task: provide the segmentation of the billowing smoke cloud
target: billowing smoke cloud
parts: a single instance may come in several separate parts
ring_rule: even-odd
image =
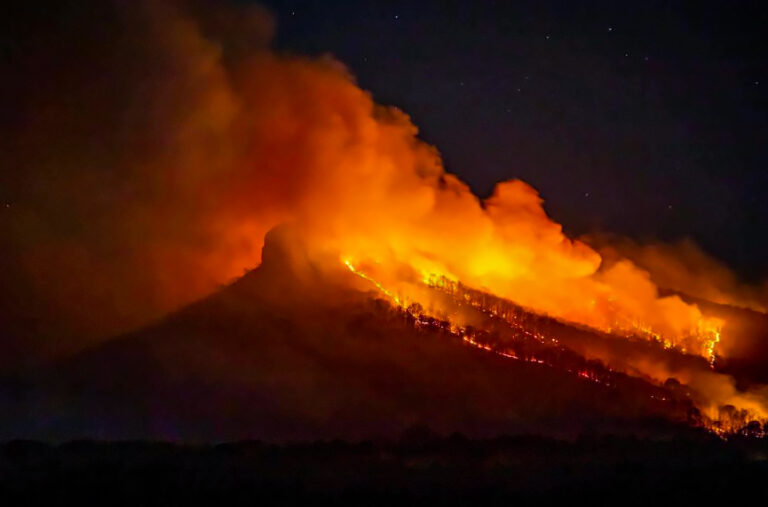
[[[629,259],[638,266],[650,273],[652,281],[660,287],[717,303],[741,307],[765,313],[768,308],[768,285],[749,285],[741,282],[734,272],[722,263],[705,252],[690,239],[685,239],[672,244],[656,243],[640,243],[627,238],[605,235],[595,235],[584,239],[597,248],[604,259]]]
[[[243,138],[233,135],[242,108],[222,59],[224,46],[202,35],[200,26],[171,3],[147,2],[62,2],[44,7],[36,6],[14,18],[17,42],[5,73],[14,95],[3,128],[2,214],[3,310],[6,331],[21,348],[42,346],[56,349],[134,326],[205,293],[257,263],[260,241],[266,229],[255,219],[265,206],[248,206],[234,191],[242,174]],[[237,48],[250,41],[254,50],[269,37],[270,19],[258,8],[238,15],[238,32],[231,37]],[[250,197],[258,203],[264,191]],[[211,17],[221,24],[227,16]]]
[[[382,266],[388,278],[398,278],[402,265],[420,276],[442,276],[510,298],[541,313],[602,329],[645,333],[704,356],[711,352],[717,324],[677,297],[660,297],[648,274],[626,259],[602,267],[600,255],[584,243],[567,238],[545,212],[536,190],[517,180],[499,184],[492,197],[482,202],[456,177],[444,172],[437,150],[417,139],[417,130],[402,111],[376,105],[337,60],[277,55],[266,47],[273,27],[270,18],[259,8],[207,7],[145,1],[106,3],[61,3],[49,21],[33,15],[26,42],[16,49],[9,75],[17,97],[4,138],[2,233],[5,286],[23,288],[24,294],[4,294],[3,313],[13,316],[10,341],[43,343],[42,348],[56,351],[132,327],[205,294],[258,264],[264,233],[281,222],[293,221],[321,257]]]

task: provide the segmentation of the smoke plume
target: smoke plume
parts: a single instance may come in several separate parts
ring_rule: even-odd
[[[709,255],[690,239],[684,239],[672,244],[658,243],[640,243],[627,238],[605,235],[594,235],[584,239],[590,244],[596,247],[604,259],[630,259],[638,266],[650,273],[652,281],[660,287],[717,303],[745,308],[764,313],[768,307],[768,285],[749,285],[741,282],[736,274],[721,262]]]
[[[675,296],[661,298],[648,273],[626,258],[604,266],[599,253],[581,241],[570,239],[546,213],[537,191],[519,179],[500,183],[490,198],[480,201],[459,178],[445,172],[436,149],[419,140],[417,129],[400,109],[377,105],[339,62],[330,57],[311,58],[277,53],[267,47],[274,26],[268,14],[259,7],[209,6],[144,1],[140,2],[62,2],[51,15],[34,11],[17,22],[25,43],[14,48],[8,75],[15,99],[3,131],[3,208],[0,216],[4,285],[10,288],[2,302],[4,315],[12,315],[9,341],[49,353],[80,346],[92,339],[129,329],[201,296],[258,265],[265,232],[287,221],[302,231],[318,258],[379,266],[385,281],[397,281],[405,267],[416,277],[442,276],[510,299],[537,312],[600,329],[643,334],[703,356],[712,355],[719,323]]]

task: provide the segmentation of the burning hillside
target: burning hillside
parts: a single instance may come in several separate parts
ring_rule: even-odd
[[[657,338],[651,342],[642,334],[619,335],[566,325],[554,319],[538,315],[510,301],[442,279],[426,279],[425,285],[438,293],[426,297],[422,291],[422,301],[429,301],[428,309],[418,302],[407,303],[405,296],[396,294],[347,262],[347,267],[354,273],[372,284],[380,294],[390,301],[418,327],[436,328],[450,333],[470,345],[505,358],[542,364],[565,370],[609,387],[615,384],[616,373],[638,377],[674,392],[649,395],[667,401],[692,403],[697,410],[689,422],[719,432],[739,431],[751,422],[761,425],[767,422],[764,398],[760,391],[741,393],[734,386],[735,380],[730,376],[712,371],[714,355],[705,361]]]
[[[659,381],[637,369],[637,363],[663,361],[689,373],[715,375],[704,358],[681,354],[643,339],[629,340],[562,323],[486,294],[462,289],[423,285],[424,298],[450,313],[433,313],[419,303],[407,304],[369,276],[343,265],[329,271],[306,256],[306,244],[290,228],[279,228],[268,235],[262,265],[232,285],[144,329],[119,338],[58,363],[13,397],[4,399],[3,412],[16,415],[3,420],[2,434],[57,439],[96,435],[106,438],[221,439],[263,438],[271,440],[392,436],[417,423],[446,434],[455,431],[477,436],[526,432],[573,437],[585,431],[654,434],[685,431],[686,427],[702,427],[721,433],[739,431],[762,436],[763,428],[747,411],[725,406],[713,416],[706,409],[713,393],[670,379]]]
[[[494,316],[477,313],[477,323],[487,322],[485,329],[456,331],[446,321],[398,308],[363,280],[346,270],[324,271],[301,254],[300,242],[283,228],[268,235],[263,265],[223,290],[172,315],[158,323],[62,361],[14,398],[5,400],[3,434],[60,439],[93,434],[104,438],[225,439],[262,438],[272,440],[324,438],[369,438],[377,435],[392,436],[415,424],[426,425],[442,433],[457,431],[479,436],[525,432],[575,436],[588,429],[610,432],[684,431],[680,427],[701,425],[702,417],[681,386],[656,386],[645,380],[615,372],[560,345],[547,342],[527,330],[536,328],[534,315],[527,315],[530,323],[515,329]],[[453,296],[437,291],[435,297],[451,300]]]
[[[107,29],[100,26],[51,55],[30,53],[43,61],[32,69],[65,67],[71,55],[91,51],[66,83],[36,79],[40,86],[19,98],[19,144],[10,154],[19,170],[11,178],[21,203],[0,219],[0,233],[10,245],[3,257],[20,295],[4,295],[1,309],[14,318],[9,341],[32,342],[42,357],[58,357],[97,343],[97,347],[64,364],[64,377],[74,382],[61,396],[71,417],[84,406],[94,411],[101,384],[142,406],[139,426],[131,426],[122,404],[107,403],[101,418],[112,431],[157,433],[166,423],[175,428],[196,419],[237,436],[248,422],[276,435],[285,423],[297,433],[377,430],[388,413],[396,425],[423,419],[449,430],[450,426],[531,429],[533,420],[519,420],[535,399],[550,395],[546,383],[562,386],[561,395],[537,415],[536,424],[576,411],[582,419],[659,417],[729,432],[768,418],[764,386],[737,389],[737,379],[717,371],[726,322],[673,294],[662,295],[650,272],[615,252],[610,258],[567,234],[546,212],[540,194],[518,179],[498,183],[490,198],[476,196],[466,183],[444,169],[438,150],[422,141],[409,117],[399,109],[378,105],[337,60],[277,54],[267,46],[272,22],[261,9],[211,8],[149,1],[100,6]],[[287,226],[302,241],[284,246],[271,260],[260,254],[267,232]],[[235,285],[148,328],[141,327],[207,294],[261,263]],[[149,373],[169,390],[155,395],[131,369]],[[210,389],[220,400],[204,408],[189,400]],[[91,41],[122,34],[103,55]],[[366,314],[370,291],[388,303]],[[405,352],[427,334],[430,345],[410,356]],[[138,328],[145,329],[116,342],[103,338]],[[286,262],[301,275],[275,276]],[[100,93],[91,93],[91,73],[98,72]],[[167,409],[164,404],[176,395],[188,399]],[[260,403],[271,416],[260,419],[253,405]],[[471,372],[448,379],[447,367]],[[594,400],[610,392],[615,407]],[[350,372],[351,388],[334,370]],[[344,411],[373,412],[369,420]],[[308,378],[289,378],[306,367]],[[536,386],[527,393],[515,381]],[[257,359],[268,347],[270,362]],[[95,377],[85,379],[73,363]]]

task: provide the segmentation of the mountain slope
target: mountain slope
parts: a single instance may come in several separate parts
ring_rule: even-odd
[[[661,402],[650,395],[659,389],[638,380],[611,387],[590,381],[568,371],[539,364],[512,360],[462,343],[461,339],[439,329],[419,328],[387,303],[354,286],[354,275],[344,271],[329,273],[317,270],[300,252],[290,234],[279,230],[268,235],[262,266],[220,291],[144,329],[116,339],[59,363],[18,398],[11,410],[18,416],[4,421],[3,436],[141,438],[222,440],[257,438],[277,440],[338,437],[359,438],[397,434],[411,425],[422,424],[444,433],[459,431],[474,435],[527,432],[573,435],[587,430],[626,431],[648,428],[649,419],[676,422],[686,419],[689,405]]]

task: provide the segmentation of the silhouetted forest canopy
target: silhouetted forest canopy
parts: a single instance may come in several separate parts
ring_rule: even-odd
[[[572,501],[620,502],[624,505],[646,505],[650,502],[731,501],[744,496],[756,500],[768,496],[768,440],[737,436],[725,441],[702,432],[665,439],[586,435],[570,441],[534,436],[503,436],[491,439],[470,439],[459,433],[442,437],[425,426],[408,428],[397,440],[349,442],[339,440],[276,444],[253,441],[197,445],[142,441],[111,442],[75,441],[56,445],[33,441],[12,441],[0,445],[0,494],[7,505],[83,499],[102,504],[121,505],[227,504],[276,505],[299,502],[331,502],[337,504],[384,505],[420,502],[447,504],[499,504],[511,502]]]

